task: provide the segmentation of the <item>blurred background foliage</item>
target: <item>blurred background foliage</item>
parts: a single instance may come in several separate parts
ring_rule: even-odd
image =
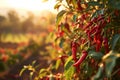
[[[10,79],[10,72],[14,77],[14,78],[11,79],[15,79],[16,74],[17,75],[18,75],[24,64],[25,65],[30,63],[34,60],[38,60],[38,63],[41,64],[42,68],[46,64],[47,66],[46,62],[41,62],[41,59],[39,60],[40,55],[46,56],[51,55],[55,55],[53,54],[49,54],[49,52],[47,50],[51,49],[52,46],[50,46],[52,43],[51,35],[52,36],[54,37],[51,32],[55,31],[54,30],[55,20],[56,14],[49,11],[43,11],[37,14],[40,14],[38,15],[37,15],[31,12],[32,11],[28,11],[24,12],[27,14],[21,15],[17,10],[11,9],[6,12],[6,15],[4,15],[0,13],[0,79],[4,79],[6,77],[4,76],[9,76]],[[47,61],[43,59],[42,59],[42,61]],[[17,64],[17,68],[16,66]],[[26,61],[28,62],[25,62]],[[15,74],[12,74],[13,73]]]

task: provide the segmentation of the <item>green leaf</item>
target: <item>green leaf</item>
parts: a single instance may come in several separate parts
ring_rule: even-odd
[[[56,21],[56,25],[58,25],[61,20],[63,16],[66,12],[67,11],[63,10],[61,11],[57,14]]]
[[[67,4],[70,4],[71,0],[66,0]]]
[[[75,68],[72,66],[69,67],[69,68],[65,73],[66,80],[71,80],[72,77],[75,71]]]
[[[39,72],[39,78],[41,78],[47,75],[47,70],[45,69],[41,69]]]
[[[77,15],[73,15],[73,22],[76,22],[78,16]]]
[[[54,80],[53,74],[50,74],[49,79],[50,80]]]
[[[111,72],[112,74],[113,68],[114,68],[116,64],[116,60],[114,58],[112,61],[108,62],[107,61],[105,67],[106,67],[105,71],[106,70],[107,77],[111,77]]]
[[[54,9],[59,9],[59,8],[61,5],[59,1],[54,7]]]
[[[43,73],[47,71],[46,69],[41,69],[39,72],[39,74]]]
[[[72,0],[73,7],[76,8],[77,7],[76,3],[77,5],[77,0]]]
[[[71,78],[73,75],[75,71],[75,69],[73,65],[72,57],[70,56],[67,60],[64,67],[65,71],[64,72],[66,79],[67,80],[71,80]]]
[[[91,18],[94,18],[98,16],[99,15],[104,14],[104,10],[102,8],[101,10],[97,10],[93,13]]]
[[[36,62],[35,60],[32,62],[32,66],[34,66]]]
[[[89,3],[88,1],[88,6],[100,6],[102,5],[98,2],[94,1],[90,1]]]
[[[94,71],[92,70],[94,70],[93,67],[92,68],[89,64],[89,62],[85,62],[83,65],[82,71],[83,70],[87,77],[91,77],[91,75],[92,75]]]
[[[0,62],[0,72],[2,72],[6,70],[5,65],[1,60]]]
[[[111,77],[111,73],[112,73],[114,66],[115,68],[117,58],[119,58],[120,56],[120,54],[114,51],[110,51],[109,53],[104,56],[103,57],[104,63],[105,61],[105,69],[107,77]]]
[[[88,56],[92,57],[96,59],[100,59],[104,56],[103,55],[101,52],[89,51]]]
[[[33,74],[33,72],[30,72],[30,77],[29,75],[30,79],[31,80],[32,80]]]
[[[113,36],[111,43],[112,50],[114,50],[115,47],[118,41],[119,39],[120,41],[120,34],[117,34]]]
[[[120,10],[120,0],[108,0],[108,4],[109,8],[118,9]]]
[[[67,60],[64,67],[65,69],[66,72],[72,65],[73,63],[71,55]]]
[[[95,76],[94,75],[92,80],[102,80],[103,71],[104,67],[102,66],[100,67],[99,67],[98,71]]]
[[[60,65],[61,61],[59,58],[56,62],[55,68],[58,69]]]
[[[21,77],[22,74],[26,69],[27,68],[23,68],[20,72],[19,74]]]
[[[59,45],[61,49],[63,46],[63,44],[65,40],[62,38],[61,37]]]

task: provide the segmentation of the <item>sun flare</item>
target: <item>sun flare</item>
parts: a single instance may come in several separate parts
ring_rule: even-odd
[[[7,7],[12,7],[12,8],[26,9],[26,10],[31,10],[32,11],[50,10],[50,11],[54,11],[55,0],[50,0],[46,2],[42,2],[42,0],[2,0],[0,1],[0,5],[2,5]],[[2,2],[4,2],[2,3]],[[3,4],[3,3],[5,3]]]

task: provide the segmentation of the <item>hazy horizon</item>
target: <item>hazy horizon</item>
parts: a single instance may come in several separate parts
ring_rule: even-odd
[[[37,14],[38,14],[43,11],[49,11],[55,13],[58,11],[54,10],[55,0],[50,0],[46,2],[43,3],[41,0],[34,0],[36,1],[30,0],[0,0],[0,12],[1,14],[11,9],[12,10],[17,10],[15,11],[22,13],[20,14],[24,14],[25,11],[29,11],[34,13]]]

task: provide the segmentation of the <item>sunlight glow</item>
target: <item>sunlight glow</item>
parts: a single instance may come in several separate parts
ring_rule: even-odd
[[[7,7],[15,8],[18,9],[16,8],[20,9],[24,9],[34,11],[40,11],[45,10],[56,11],[54,10],[55,0],[50,0],[46,2],[42,2],[42,0],[1,0],[0,3],[0,5]]]

